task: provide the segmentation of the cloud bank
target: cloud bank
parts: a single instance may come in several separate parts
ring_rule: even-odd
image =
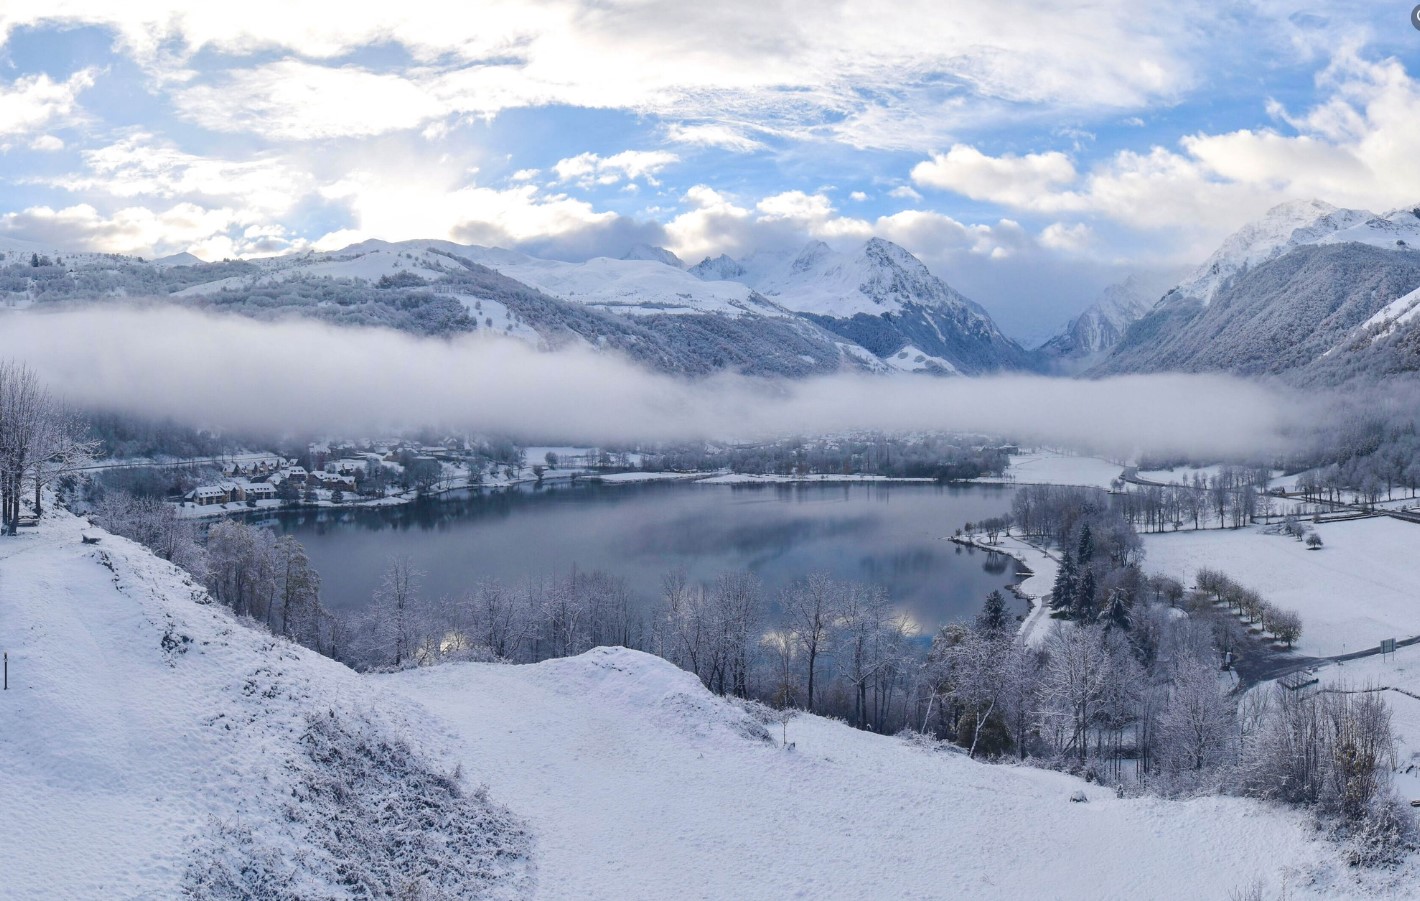
[[[155,417],[171,417],[198,426],[267,433],[350,434],[429,426],[514,435],[529,440],[609,441],[746,440],[853,430],[982,432],[1030,442],[1050,442],[1125,455],[1143,450],[1229,457],[1277,448],[1286,429],[1302,420],[1296,399],[1256,383],[1221,376],[1159,375],[1084,381],[1017,376],[973,380],[841,375],[796,382],[768,381],[729,375],[693,381],[648,372],[620,358],[590,351],[543,353],[512,339],[469,336],[447,342],[376,329],[341,329],[305,321],[261,322],[164,307],[12,315],[0,333],[0,357],[26,361],[58,393],[77,405]]]

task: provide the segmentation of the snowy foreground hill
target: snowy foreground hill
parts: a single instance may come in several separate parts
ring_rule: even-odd
[[[457,664],[385,676],[364,676],[238,623],[174,569],[135,545],[106,534],[99,545],[81,544],[84,524],[63,513],[48,516],[39,531],[0,541],[0,642],[10,653],[10,691],[0,694],[0,894],[7,898],[333,897],[381,897],[418,886],[425,897],[672,898],[1222,898],[1256,880],[1293,898],[1360,896],[1332,845],[1316,837],[1298,812],[1241,799],[1125,800],[1070,776],[988,763],[808,716],[790,720],[784,749],[777,722],[766,728],[743,711],[708,694],[693,677],[645,654],[612,648],[536,665]]]

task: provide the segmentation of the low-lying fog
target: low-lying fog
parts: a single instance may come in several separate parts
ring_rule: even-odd
[[[891,431],[970,431],[1126,454],[1137,450],[1215,456],[1247,454],[1276,447],[1284,430],[1301,421],[1303,405],[1289,391],[1221,375],[1155,375],[1079,380],[1033,376],[1005,376],[977,379],[845,374],[793,382],[725,375],[695,380],[650,373],[621,358],[588,350],[540,352],[517,340],[470,335],[450,340],[420,338],[387,330],[340,328],[299,320],[267,322],[161,307],[8,316],[0,335],[0,357],[27,361],[55,393],[76,404],[235,430],[345,433],[431,426],[510,434],[532,441],[665,441],[716,438],[748,439],[860,429]]]

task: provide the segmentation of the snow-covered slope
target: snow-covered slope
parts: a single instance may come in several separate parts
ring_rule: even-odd
[[[812,716],[800,716],[786,724],[792,751],[781,747],[782,726],[769,722],[769,737],[738,709],[707,694],[694,677],[639,652],[601,648],[575,658],[528,666],[458,664],[374,678],[441,716],[461,745],[465,767],[485,774],[501,797],[528,820],[539,837],[539,883],[543,897],[612,899],[1127,898],[1222,898],[1260,878],[1274,894],[1285,881],[1292,897],[1346,897],[1345,883],[1307,884],[1308,873],[1331,865],[1334,853],[1296,813],[1239,799],[1120,800],[1105,788],[1054,772],[981,763]],[[1084,791],[1089,803],[1070,803],[1074,791]]]
[[[157,265],[130,260],[90,279],[59,272],[43,292],[48,299],[82,302],[101,296],[157,295],[180,298],[197,305],[256,316],[307,315],[338,323],[387,325],[424,334],[448,334],[486,328],[548,348],[570,341],[626,352],[678,373],[695,374],[729,368],[753,374],[803,375],[849,369],[975,374],[1034,367],[1033,358],[1001,333],[984,310],[945,284],[902,248],[876,238],[845,255],[815,241],[799,255],[755,254],[748,269],[724,257],[686,271],[678,258],[658,247],[638,246],[619,259],[603,257],[577,262],[539,258],[520,252],[441,241],[365,241],[334,251],[301,253],[249,261],[203,264],[191,257],[170,258]],[[111,285],[86,295],[84,285]]]
[[[1394,210],[1382,216],[1373,216],[1358,224],[1326,234],[1314,242],[1320,244],[1361,243],[1385,249],[1420,249],[1420,206]]]
[[[627,314],[686,313],[711,313],[733,316],[748,314],[789,316],[783,308],[767,301],[745,285],[732,282],[705,282],[679,268],[653,260],[595,258],[579,264],[524,256],[520,259],[510,258],[509,252],[482,248],[465,248],[461,255],[552,296],[611,312]]]
[[[205,261],[187,251],[152,260],[154,266],[193,266],[202,265]]]
[[[492,897],[519,897],[530,888],[529,842],[520,822],[442,775],[455,768],[435,742],[425,715],[406,701],[387,701],[378,687],[338,664],[237,622],[182,573],[138,546],[58,513],[18,537],[0,539],[0,645],[9,655],[9,691],[0,692],[0,892],[5,899],[64,899],[197,898],[377,897],[420,879],[420,865],[454,847],[471,856],[424,869],[425,886],[462,896],[485,889]],[[382,763],[380,773],[361,770],[361,757]],[[82,544],[81,534],[102,535],[99,545]],[[440,824],[435,832],[419,824],[419,816]]]
[[[1170,293],[1182,297],[1199,299],[1205,304],[1211,302],[1223,285],[1240,272],[1276,258],[1295,247],[1313,243],[1337,232],[1363,225],[1375,215],[1363,210],[1342,209],[1319,200],[1285,202],[1269,210],[1261,219],[1248,223],[1228,237],[1212,255]]]
[[[1420,287],[1420,215],[1406,207],[1381,216],[1313,201],[1284,204],[1232,235],[1205,264],[1132,325],[1107,358],[1096,367],[1098,372],[1199,371],[1215,370],[1279,374],[1303,383],[1332,382],[1420,369],[1420,340],[1406,337],[1411,327],[1400,300]]]
[[[1163,301],[1129,329],[1125,337],[1096,370],[1106,372],[1175,371],[1227,371],[1248,374],[1272,373],[1306,381],[1330,381],[1344,376],[1351,361],[1331,351],[1389,304],[1420,287],[1420,252],[1398,252],[1358,243],[1305,245],[1242,273],[1228,283],[1206,307],[1193,298]]]
[[[788,312],[764,300],[743,284],[707,283],[683,271],[674,255],[643,245],[619,260],[602,257],[575,263],[535,257],[514,251],[442,241],[389,242],[370,240],[338,250],[256,261],[261,270],[260,280],[314,277],[355,278],[372,281],[405,273],[433,282],[458,267],[444,254],[452,254],[484,266],[552,297],[609,312],[626,314],[711,313],[734,316],[751,314],[789,316]],[[189,295],[222,288],[216,284],[188,289]]]
[[[1420,315],[1420,287],[1388,304],[1358,327],[1353,334],[1352,340],[1361,340],[1369,344],[1388,338],[1398,331],[1412,326]]]
[[[1033,361],[1025,351],[1001,333],[986,311],[931,273],[916,257],[889,241],[873,238],[849,252],[837,252],[822,241],[812,241],[796,254],[761,251],[738,261],[725,256],[705,260],[689,271],[715,285],[727,281],[745,284],[779,305],[812,318],[816,323],[865,347],[887,362],[906,351],[909,358],[938,359],[940,371],[974,374],[1032,367]]]

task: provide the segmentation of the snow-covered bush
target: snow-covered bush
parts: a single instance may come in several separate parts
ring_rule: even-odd
[[[296,773],[284,824],[258,833],[241,823],[216,823],[199,844],[185,877],[185,895],[206,899],[411,898],[424,899],[508,898],[525,896],[530,886],[531,837],[525,826],[505,809],[490,802],[484,790],[466,791],[458,775],[435,772],[415,751],[365,722],[350,723],[331,711],[309,715],[300,743],[304,757],[293,762]]]

